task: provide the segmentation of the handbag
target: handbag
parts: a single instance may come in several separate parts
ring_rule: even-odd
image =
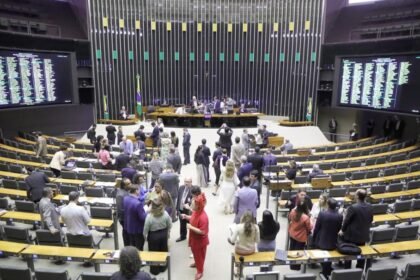
[[[347,255],[360,255],[361,253],[361,249],[356,245],[352,243],[345,242],[342,238],[338,238],[337,243],[337,251],[342,254]]]

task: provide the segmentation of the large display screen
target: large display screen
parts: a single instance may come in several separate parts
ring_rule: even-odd
[[[11,50],[4,50],[0,49],[0,108],[6,108],[37,105],[62,104],[73,103],[73,98],[72,58],[70,53],[31,52],[27,51]]]
[[[339,77],[336,97],[338,106],[344,106],[386,111],[416,114],[420,114],[420,55],[407,54],[405,55],[398,55],[367,57],[339,57]]]

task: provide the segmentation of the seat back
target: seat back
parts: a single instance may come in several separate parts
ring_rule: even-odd
[[[407,187],[408,190],[420,188],[420,180],[415,180],[417,181],[412,181],[408,182]]]
[[[82,280],[111,280],[112,273],[100,273],[88,272],[84,272],[80,275],[81,279]]]
[[[6,225],[3,227],[4,235],[5,239],[8,241],[22,243],[26,243],[31,244],[32,242],[28,229],[14,226],[10,226]]]
[[[333,270],[331,274],[330,280],[358,280],[362,279],[363,270],[358,268],[356,269],[349,269]]]
[[[21,166],[20,165],[16,165],[12,164],[10,165],[9,166],[9,171],[15,173],[22,173],[23,170]]]
[[[36,206],[34,202],[30,201],[28,201],[16,200],[15,202],[16,210],[19,211],[25,212],[29,212],[33,213],[36,212]]]
[[[288,274],[284,275],[284,280],[317,280],[316,275],[315,275],[311,273],[307,273],[303,274]]]
[[[92,235],[73,235],[69,233],[66,234],[67,238],[68,246],[71,247],[90,248],[94,248],[93,239]]]
[[[409,172],[415,172],[420,171],[420,163],[410,166]]]
[[[105,197],[103,188],[96,188],[86,187],[85,189],[85,193],[87,197]]]
[[[361,166],[361,161],[350,161],[349,166],[350,168],[359,167]]]
[[[376,267],[374,268],[372,267],[368,269],[367,274],[365,279],[368,280],[395,280],[397,275],[397,267]]]
[[[297,184],[303,184],[308,182],[308,177],[306,176],[296,176],[294,180],[294,183]]]
[[[8,165],[4,163],[0,163],[0,171],[9,171],[9,169]]]
[[[415,210],[420,210],[420,199],[414,199],[412,203],[412,208],[413,212]]]
[[[376,163],[376,159],[374,158],[369,158],[371,159],[367,159],[365,163],[366,166],[375,165]]]
[[[394,228],[383,228],[379,229],[376,229],[372,230],[371,238],[370,243],[371,245],[385,243],[392,242],[394,239],[396,233],[396,229]]]
[[[366,174],[366,172],[362,171],[358,171],[360,172],[353,172],[351,176],[351,179],[354,180],[360,180],[365,178]]]
[[[406,159],[406,155],[404,154],[397,154],[399,155],[395,155],[391,156],[389,161],[391,162],[395,162],[404,160]]]
[[[277,165],[273,165],[269,166],[266,166],[265,168],[265,172],[273,173],[277,173],[281,171],[282,167],[283,166]]]
[[[91,216],[92,218],[103,219],[112,219],[112,208],[110,207],[90,207]]]
[[[77,179],[77,174],[73,171],[61,171],[61,177],[64,179]]]
[[[407,264],[403,274],[403,277],[400,279],[412,280],[416,280],[420,279],[420,262],[412,262],[414,263],[409,263]]]
[[[61,185],[60,188],[61,195],[62,194],[68,195],[70,192],[74,191],[78,191],[78,187],[77,186],[65,185]]]
[[[376,159],[375,164],[382,164],[386,163],[386,158],[384,157],[380,157]]]
[[[402,225],[404,226],[400,226],[396,227],[397,231],[396,233],[395,242],[402,241],[417,240],[418,232],[419,225]]]
[[[366,175],[366,178],[375,178],[379,176],[379,171],[377,170],[370,170],[372,171],[368,171]]]
[[[404,201],[399,201],[394,203],[394,213],[409,211],[411,210],[412,202],[411,200],[408,200]]]
[[[411,159],[418,157],[420,157],[420,150],[417,150],[413,151],[408,154],[408,158]]]
[[[348,189],[342,188],[333,188],[329,190],[329,196],[332,197],[345,197],[347,190]]]
[[[57,233],[53,234],[48,230],[41,229],[36,231],[36,236],[37,242],[39,245],[54,246],[64,246],[63,240],[60,233]]]
[[[384,170],[383,176],[391,176],[395,175],[396,169],[397,168],[388,168]]]
[[[24,280],[32,280],[33,278],[31,272],[29,268],[13,267],[7,266],[3,266],[1,267],[0,268],[0,279],[5,280],[17,280],[15,279]]]
[[[280,196],[280,200],[289,200],[291,196],[295,195],[297,193],[296,191],[292,191],[282,190]]]
[[[9,203],[7,198],[0,198],[0,209],[4,209],[5,210],[9,209]]]
[[[35,275],[36,279],[41,280],[70,280],[67,270],[55,271],[53,271],[45,269],[36,269],[35,271]]]
[[[393,183],[389,185],[388,188],[388,192],[395,192],[402,191],[403,187],[403,184],[401,183]]]
[[[320,163],[319,166],[321,170],[330,170],[332,168],[332,164],[330,163]]]
[[[348,167],[349,163],[347,161],[345,162],[337,162],[335,166],[336,169],[343,169]]]
[[[13,189],[17,189],[18,187],[16,180],[8,179],[3,179],[2,183],[4,188]]]
[[[384,185],[374,185],[372,186],[371,186],[370,190],[372,194],[380,194],[385,192],[386,190],[386,186]]]
[[[331,180],[332,182],[345,181],[346,177],[346,174],[344,173],[338,173],[336,174],[332,174],[331,176]]]
[[[102,182],[100,181],[105,182],[113,182],[117,179],[116,178],[114,174],[97,174],[96,177],[97,181]]]
[[[405,166],[401,166],[396,168],[396,172],[394,173],[398,174],[402,174],[407,173],[407,167]]]
[[[311,199],[315,199],[319,198],[319,197],[322,193],[324,191],[320,190],[307,190],[306,193]]]
[[[386,214],[388,209],[388,204],[384,203],[380,203],[382,204],[374,204],[370,205],[372,206],[373,215],[384,214]]]
[[[18,183],[18,189],[21,190],[27,190],[28,188],[28,187],[25,181],[20,181],[16,182]]]

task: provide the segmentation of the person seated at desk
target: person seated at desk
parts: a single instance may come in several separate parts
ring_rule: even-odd
[[[182,115],[186,113],[185,106],[182,106],[177,108],[176,107],[175,114],[180,115]]]
[[[47,230],[49,230],[52,234],[60,232],[61,228],[59,219],[60,213],[56,207],[51,201],[53,197],[53,192],[51,188],[47,187],[42,190],[42,198],[39,203],[39,210],[41,217],[42,227]]]
[[[280,150],[285,153],[287,154],[289,150],[292,150],[293,148],[293,144],[289,142],[291,141],[287,139],[285,139],[285,143],[284,144],[280,146]]]
[[[264,156],[263,157],[263,161],[264,163],[263,168],[264,166],[264,171],[268,171],[270,166],[276,166],[277,164],[277,157],[271,153],[276,148],[274,147],[268,147],[268,148]]]
[[[313,167],[312,171],[311,172],[308,176],[309,181],[310,183],[312,179],[320,175],[323,175],[324,174],[323,170],[321,170],[318,164],[314,164]]]
[[[134,132],[134,136],[136,139],[138,138],[142,139],[140,140],[144,142],[146,141],[146,134],[144,132],[144,125],[140,125],[139,129]]]
[[[111,280],[152,280],[151,276],[148,273],[140,271],[142,264],[138,250],[132,246],[126,246],[121,250],[119,258],[119,266],[120,270],[111,275]]]
[[[125,107],[126,106],[122,106],[120,112],[120,119],[125,120],[129,119],[128,118],[128,113]]]
[[[102,147],[98,155],[98,159],[101,164],[103,169],[111,169],[113,168],[112,159],[110,152],[110,146],[108,145],[104,145],[106,146]]]
[[[190,105],[193,111],[197,111],[199,106],[199,102],[196,97],[197,96],[192,96],[192,101],[191,99]]]
[[[132,156],[134,150],[133,143],[132,141],[125,136],[122,139],[122,140],[119,145],[120,145],[120,148],[123,152],[124,153],[130,156]]]
[[[44,172],[41,172],[37,170],[33,170],[30,166],[27,169],[30,175],[25,178],[25,182],[27,187],[27,197],[32,201],[35,203],[39,202],[43,196],[43,190],[46,186],[46,182],[47,183],[51,182]]]
[[[67,228],[67,232],[73,235],[91,235],[88,225],[91,220],[90,216],[85,207],[79,205],[79,196],[80,198],[79,192],[73,191],[68,194],[69,203],[61,209],[60,213],[63,221]]]
[[[136,142],[134,144],[134,153],[139,156],[140,159],[144,160],[146,157],[146,147],[145,143],[141,138],[140,136],[136,138]]]
[[[258,244],[258,250],[259,252],[270,251],[275,251],[276,247],[276,237],[280,229],[280,224],[276,221],[274,219],[272,214],[269,210],[265,210],[263,213],[262,221],[258,223],[258,225],[260,233],[260,241]]]
[[[294,160],[290,160],[289,163],[289,167],[287,171],[286,172],[286,178],[293,181],[295,179],[299,169],[295,161]]]

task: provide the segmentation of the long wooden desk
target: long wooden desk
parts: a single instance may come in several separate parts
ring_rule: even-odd
[[[172,279],[171,278],[171,267],[170,254],[167,252],[159,252],[141,251],[139,253],[142,264],[147,266],[151,265],[160,266],[167,266],[168,280]],[[114,250],[99,249],[95,253],[92,258],[95,265],[95,272],[100,272],[100,264],[114,264],[118,263],[119,258],[113,255],[117,252]]]
[[[19,199],[27,199],[27,192],[23,190],[11,189],[9,189],[1,187],[0,190],[0,197],[7,197]]]
[[[382,257],[387,256],[391,256],[395,254],[395,253],[404,254],[416,253],[416,252],[420,251],[420,240],[412,240],[414,241],[409,241],[397,242],[382,244],[375,245],[371,245],[371,246],[378,254],[378,255]]]
[[[294,121],[284,120],[280,120],[278,125],[291,127],[308,126],[312,126],[313,124],[313,122],[309,121]]]
[[[0,143],[0,148],[2,148],[2,149],[18,153],[23,154],[31,155],[35,156],[36,154],[36,152],[35,151],[31,151],[23,149],[21,149],[14,147],[3,144]],[[49,157],[53,157],[53,155],[51,154],[46,155]]]
[[[38,144],[34,141],[23,138],[16,136],[15,139],[16,141],[27,144],[36,146],[34,145]],[[91,153],[93,151],[89,150],[76,148],[71,149],[74,151],[87,153]],[[47,145],[48,148],[57,149],[57,151],[60,147],[59,146],[47,144]]]
[[[406,198],[415,197],[419,195],[420,195],[420,189],[415,189],[411,190],[407,190],[395,192],[388,192],[380,194],[372,194],[370,197],[372,201],[377,202],[375,201],[387,200],[391,200],[401,198]]]
[[[86,202],[89,204],[99,204],[106,205],[111,207],[115,205],[115,201],[113,198],[103,197],[90,197],[82,196],[79,198],[79,202]],[[53,201],[59,202],[61,203],[65,202],[67,203],[69,199],[68,200],[68,195],[59,194],[53,197]]]
[[[349,186],[362,185],[376,183],[387,182],[397,180],[420,177],[420,171],[416,171],[416,172],[407,173],[403,174],[399,174],[390,176],[378,177],[371,178],[358,180],[350,180],[346,181],[330,182],[333,187],[345,186]]]
[[[0,252],[2,252],[6,254],[7,255],[19,255],[23,250],[29,246],[29,244],[19,243],[16,242],[0,241]]]
[[[135,119],[120,120],[104,119],[100,119],[96,122],[98,123],[103,124],[122,125],[136,125],[139,120],[135,118]]]

